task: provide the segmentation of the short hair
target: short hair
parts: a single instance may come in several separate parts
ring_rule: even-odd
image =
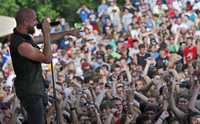
[[[28,18],[30,13],[34,13],[34,10],[33,10],[29,8],[23,8],[19,10],[16,14],[15,18],[17,25],[25,23],[24,22],[24,20]]]
[[[112,108],[112,101],[110,100],[104,100],[100,106],[100,110],[102,111],[104,109]]]
[[[111,45],[107,45],[106,48],[106,50],[111,49],[112,49],[112,46]]]
[[[141,44],[137,47],[139,47],[139,49],[145,48],[145,45],[143,44]]]
[[[122,101],[122,99],[120,97],[116,96],[115,95],[112,99],[112,102],[120,100],[118,101]]]

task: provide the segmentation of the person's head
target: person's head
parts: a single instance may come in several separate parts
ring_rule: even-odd
[[[112,108],[112,101],[110,100],[104,100],[100,106],[100,110],[103,114],[105,112],[110,113]]]
[[[57,79],[59,83],[64,83],[65,79],[65,74],[61,72],[58,72],[58,77],[57,78],[59,79]]]
[[[86,9],[88,7],[86,5],[82,3],[81,6],[82,9]]]
[[[193,38],[192,37],[188,37],[187,40],[187,47],[191,47],[192,46],[192,42]]]
[[[140,53],[143,54],[145,53],[145,45],[144,44],[140,44],[139,47]]]
[[[102,0],[101,2],[102,4],[106,4],[106,0]]]
[[[69,62],[67,65],[68,71],[73,72],[75,72],[75,66],[74,62]]]
[[[175,39],[175,37],[173,36],[169,36],[168,41],[170,44],[173,44]]]
[[[200,119],[199,115],[193,115],[195,116],[191,116],[190,119],[190,123],[193,124],[199,124],[200,123]]]
[[[143,70],[142,71],[142,66],[141,65],[131,64],[130,69],[131,67],[132,73],[131,72],[132,78],[133,76],[135,80],[137,78],[138,79],[140,74],[141,74]]]
[[[140,42],[136,39],[134,39],[133,46],[133,48],[138,49],[139,43]]]
[[[116,87],[116,91],[118,95],[123,97],[124,93],[124,85],[122,83],[118,83]]]
[[[102,65],[100,68],[99,72],[101,76],[108,76],[109,72],[109,67],[106,65]]]
[[[147,124],[145,123],[149,124],[148,122],[152,122],[155,118],[157,113],[159,110],[158,106],[151,105],[147,105],[146,107],[145,105],[144,112],[144,116],[146,116],[146,118],[144,118],[144,120],[145,124]],[[153,123],[150,123],[151,124]]]
[[[129,11],[126,7],[124,10],[125,15],[126,14],[130,12]]]
[[[105,34],[108,35],[112,35],[112,28],[110,26],[106,26],[105,29]]]
[[[167,56],[166,52],[167,53],[166,49],[160,48],[159,52],[160,54],[161,59],[162,58],[166,58]]]
[[[95,89],[96,87],[96,92],[101,92],[102,89],[103,91],[105,89],[105,85],[104,81],[100,78],[98,78],[98,79]],[[100,90],[100,91],[99,91],[99,90]]]
[[[118,39],[119,41],[117,42],[117,46],[120,50],[124,45],[124,38],[123,37],[119,37]]]
[[[108,64],[113,65],[115,63],[115,59],[116,58],[112,57],[112,55],[109,55],[107,59],[107,63],[110,63]]]
[[[91,68],[90,67],[89,61],[88,63],[87,60],[84,58],[82,58],[81,61],[80,60],[82,70],[87,69]]]
[[[113,70],[112,68],[113,73],[113,77],[114,76],[118,77],[120,75],[121,69],[120,65],[116,64],[114,65],[113,66]]]
[[[107,120],[108,116],[112,111],[112,101],[110,100],[106,100],[102,101],[102,104],[100,106],[100,112],[101,110],[100,115],[101,119],[104,124],[106,120]]]
[[[177,100],[177,104],[178,108],[179,108],[185,112],[187,112],[188,108],[187,105],[188,107],[189,102],[187,97],[189,96],[184,95],[180,95]]]
[[[116,4],[116,2],[114,1],[110,1],[110,6],[115,6]]]
[[[122,112],[123,108],[122,100],[120,98],[116,97],[114,98],[113,99],[113,107],[118,110],[117,113],[114,114],[120,114]]]
[[[83,79],[79,76],[74,76],[73,79],[73,81],[77,83],[78,84],[82,84],[83,83]]]
[[[144,81],[142,79],[138,79],[136,82],[136,89],[138,90],[142,90],[140,89],[144,88]]]
[[[34,26],[36,26],[38,22],[37,23],[36,15],[35,11],[29,8],[23,8],[19,10],[16,15],[15,18],[17,25],[17,26],[21,26],[25,28],[28,32],[34,30]]]
[[[109,54],[112,53],[112,46],[110,45],[108,45],[107,44],[106,49]]]

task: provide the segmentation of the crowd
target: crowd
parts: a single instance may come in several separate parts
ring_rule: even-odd
[[[61,123],[84,124],[200,124],[200,0],[125,0],[125,4],[119,8],[116,0],[102,0],[96,11],[91,9],[83,4],[77,11],[82,23],[74,26],[80,28],[80,32],[79,36],[74,36],[70,35],[58,41],[52,41],[51,45],[53,53],[53,67],[56,86],[57,98],[54,98],[52,84],[52,69],[51,65],[43,64],[43,72],[48,98],[46,101],[46,117],[47,123],[55,123],[55,115],[53,103],[56,99],[58,103]],[[26,113],[15,96],[15,92],[13,86],[13,81],[15,77],[9,52],[9,42],[5,42],[0,44],[0,124],[20,124],[26,120]],[[60,17],[56,20],[61,22],[59,26],[52,27],[51,33],[61,32],[70,29],[64,19]],[[41,33],[37,33],[32,36],[37,37]],[[44,45],[39,44],[41,48]]]

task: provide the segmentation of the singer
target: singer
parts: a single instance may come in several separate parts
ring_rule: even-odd
[[[44,124],[44,104],[43,100],[44,96],[44,85],[42,73],[41,63],[50,63],[51,61],[51,57],[50,40],[56,40],[61,38],[65,36],[69,32],[65,32],[58,34],[53,34],[51,35],[49,34],[50,30],[50,25],[46,18],[44,20],[42,24],[42,27],[43,37],[41,37],[35,42],[32,38],[29,33],[30,31],[34,30],[34,25],[35,27],[38,23],[36,19],[36,15],[35,11],[29,8],[23,8],[18,11],[15,18],[16,20],[17,25],[11,37],[10,51],[14,70],[16,75],[16,80],[15,78],[14,85],[16,90],[16,94],[25,108],[27,112],[28,118],[28,123],[31,124]],[[41,41],[42,39],[43,41],[44,47],[42,53],[39,49],[39,48],[36,43]]]

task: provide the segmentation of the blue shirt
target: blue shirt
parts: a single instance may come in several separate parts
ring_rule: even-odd
[[[150,53],[152,58],[156,59],[160,56],[159,52],[154,52]]]
[[[197,15],[194,13],[193,13],[188,16],[186,17],[193,22],[195,22]]]
[[[138,9],[140,5],[140,0],[132,0],[131,3],[132,1],[132,5]]]
[[[86,22],[88,19],[90,13],[83,9],[82,9],[79,14],[80,17],[82,22]]]
[[[148,19],[148,21],[147,19],[145,23],[147,28],[152,29],[153,29],[153,21],[150,19]]]
[[[3,59],[2,62],[3,64],[7,63],[8,59],[9,61],[10,56],[9,52],[7,52],[3,54],[2,59]]]
[[[101,4],[98,8],[98,13],[103,13],[107,11],[108,7],[108,5],[106,4]]]

